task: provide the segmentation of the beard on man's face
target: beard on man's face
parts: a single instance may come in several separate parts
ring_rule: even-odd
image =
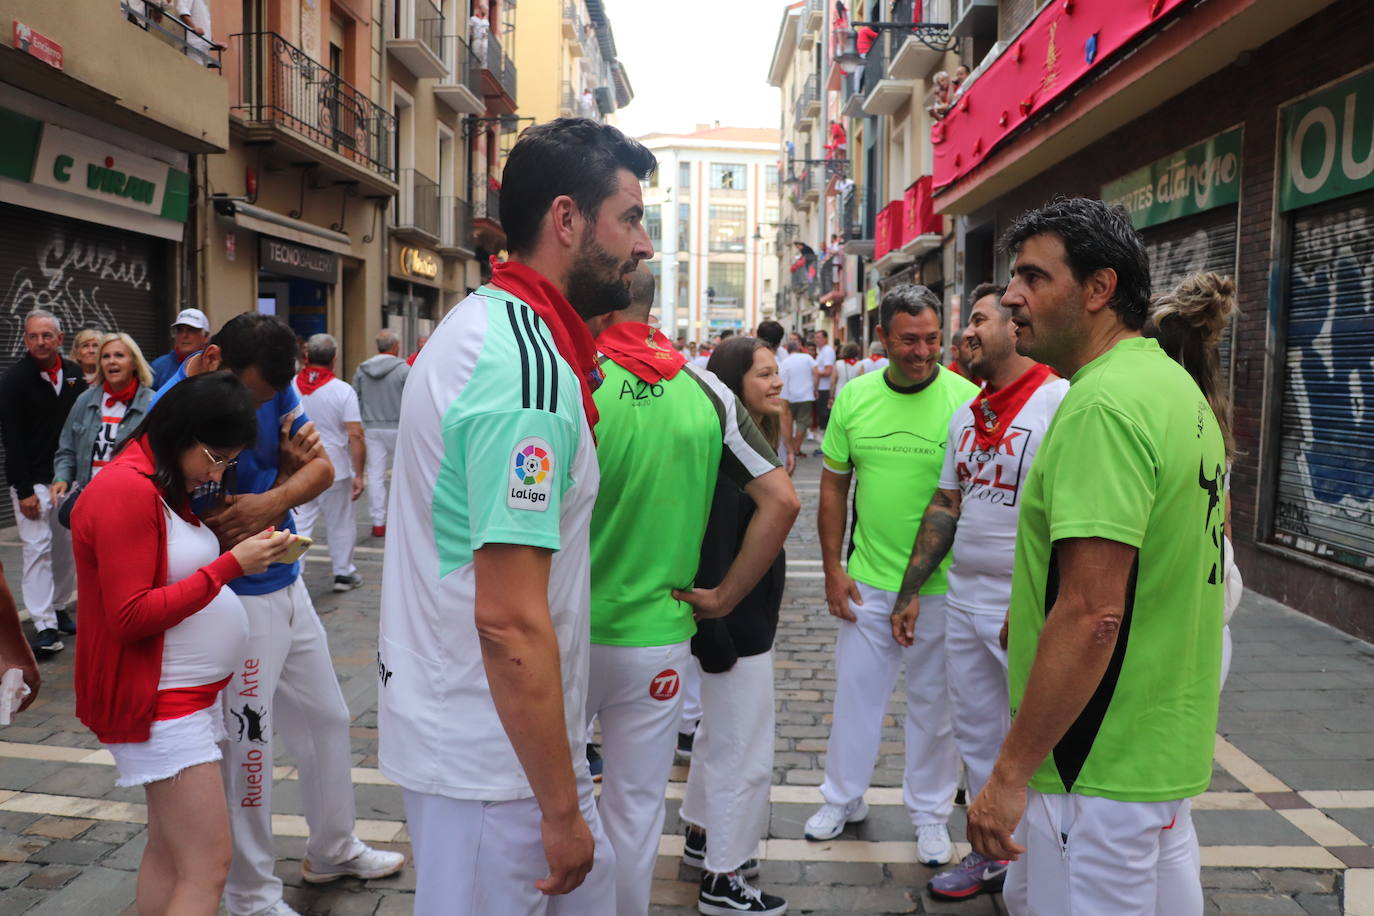
[[[633,259],[623,263],[618,260],[594,239],[588,238],[581,247],[567,275],[567,299],[583,320],[630,306],[630,295],[627,283],[628,275],[636,269],[638,263]]]

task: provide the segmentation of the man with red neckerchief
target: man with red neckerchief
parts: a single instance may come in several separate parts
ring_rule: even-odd
[[[962,341],[969,351],[969,369],[987,383],[975,398],[952,416],[941,481],[923,516],[892,618],[894,639],[902,646],[911,646],[920,609],[919,589],[952,548],[946,603],[945,661],[955,739],[966,769],[970,799],[982,791],[1009,725],[1005,624],[1010,598],[1021,485],[1069,384],[1045,366],[1017,353],[1011,312],[1000,303],[1006,288],[988,283],[974,289],[974,303]],[[972,852],[957,865],[935,876],[928,885],[933,895],[946,899],[963,899],[1002,888],[1007,864]]]
[[[590,564],[588,531],[599,485],[593,392],[600,380],[595,346],[584,320],[628,305],[627,277],[653,252],[643,221],[641,183],[656,166],[652,153],[611,126],[568,117],[527,128],[508,156],[502,183],[502,221],[511,261],[493,265],[491,280],[450,310],[432,333],[425,358],[416,361],[402,395],[383,576],[378,659],[380,770],[402,787],[417,874],[415,912],[421,916],[484,916],[488,914],[599,916],[615,909],[615,857],[598,817],[584,751],[589,670]]]
[[[596,340],[606,378],[594,396],[601,415],[597,454],[603,485],[592,517],[591,672],[586,720],[599,719],[606,766],[598,808],[616,855],[616,906],[603,912],[639,916],[646,912],[664,817],[664,798],[681,718],[683,669],[692,664],[690,644],[698,619],[725,616],[752,590],[771,566],[799,509],[797,496],[774,451],[731,390],[712,373],[684,361],[648,322],[654,295],[654,276],[643,266],[630,279],[630,307],[612,312]],[[734,481],[757,505],[738,555],[718,587],[692,588],[718,475]],[[777,898],[761,894],[738,872],[704,873],[699,897],[704,912],[779,913]]]

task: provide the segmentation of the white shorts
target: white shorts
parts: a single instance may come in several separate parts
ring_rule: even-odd
[[[173,777],[191,766],[222,760],[220,743],[226,738],[218,700],[212,706],[180,718],[155,721],[151,727],[149,740],[143,742],[105,743],[106,747],[114,757],[118,773],[117,786],[124,787],[145,785]]]

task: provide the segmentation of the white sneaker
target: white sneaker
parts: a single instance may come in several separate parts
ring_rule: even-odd
[[[820,841],[832,839],[839,835],[846,824],[864,820],[868,813],[868,806],[865,800],[861,797],[845,805],[827,803],[822,805],[806,822],[804,834],[807,840]]]
[[[289,905],[284,900],[280,900],[268,909],[262,912],[259,916],[301,916],[301,914]]]
[[[401,853],[380,850],[364,845],[361,853],[339,864],[315,866],[307,859],[302,862],[302,878],[309,883],[326,883],[342,877],[355,877],[366,880],[385,877],[400,871],[405,863],[405,856]]]
[[[921,864],[929,866],[938,866],[947,864],[952,860],[953,848],[947,826],[942,824],[923,824],[916,826],[918,853],[918,860]]]

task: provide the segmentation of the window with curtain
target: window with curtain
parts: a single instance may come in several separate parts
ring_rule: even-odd
[[[746,222],[746,208],[742,206],[723,206],[713,205],[709,207],[710,227],[710,250],[721,252],[743,252],[745,248]]]

